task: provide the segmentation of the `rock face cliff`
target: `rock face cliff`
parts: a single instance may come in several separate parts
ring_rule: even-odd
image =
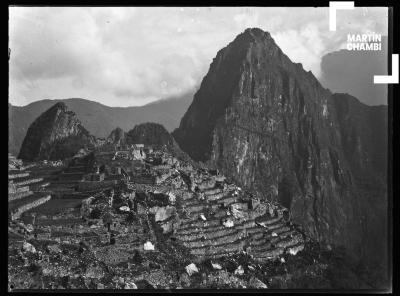
[[[119,127],[117,127],[111,132],[107,139],[108,141],[114,144],[123,144],[125,141],[126,137],[126,133]]]
[[[387,257],[387,243],[388,203],[387,195],[388,171],[387,155],[388,143],[388,110],[387,106],[367,106],[348,94],[333,94],[331,98],[335,106],[340,134],[343,153],[352,173],[351,185],[354,193],[358,195],[359,203],[359,211],[361,223],[363,229],[362,233],[367,234],[362,236],[362,244],[368,248],[362,248],[363,255],[370,258],[379,258],[378,263],[382,264]]]
[[[94,146],[95,138],[84,128],[73,111],[69,111],[65,103],[59,102],[38,117],[30,126],[25,137],[18,157],[26,161],[44,160],[45,159],[50,160],[63,159],[72,156],[78,152],[81,148]]]
[[[367,226],[378,227],[366,214],[366,209],[373,210],[375,203],[365,198],[359,189],[354,180],[363,171],[373,173],[377,167],[384,173],[385,165],[379,163],[385,156],[376,146],[376,140],[368,133],[359,137],[358,133],[370,128],[379,133],[385,131],[385,125],[363,126],[369,119],[359,122],[355,116],[364,112],[357,113],[357,104],[342,95],[333,96],[329,91],[323,88],[313,74],[304,70],[301,64],[293,63],[280,49],[269,34],[259,29],[247,29],[226,47],[219,51],[184,117],[173,135],[180,147],[194,159],[215,166],[242,186],[257,191],[262,198],[279,202],[290,210],[293,219],[302,225],[310,236],[321,242],[343,245],[357,255],[374,253],[378,249],[364,243],[373,238]],[[375,202],[386,203],[385,195],[376,194]],[[365,161],[361,156],[369,157],[371,164],[368,168],[361,167]],[[385,193],[386,186],[384,181],[378,191]],[[345,114],[342,109],[351,110]],[[379,116],[385,116],[384,110]]]

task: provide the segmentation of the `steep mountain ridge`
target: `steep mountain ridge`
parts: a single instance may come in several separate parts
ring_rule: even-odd
[[[182,149],[196,160],[205,162],[220,169],[224,173],[242,186],[257,191],[262,198],[279,202],[290,209],[293,219],[304,226],[310,236],[321,242],[332,244],[344,245],[355,255],[367,254],[378,258],[383,250],[365,242],[373,238],[366,225],[379,227],[374,223],[365,222],[370,218],[365,215],[367,209],[373,209],[374,203],[366,202],[357,187],[352,181],[359,172],[355,166],[349,165],[347,151],[343,146],[343,126],[339,104],[328,90],[324,89],[312,73],[304,70],[301,64],[292,63],[276,44],[269,33],[255,28],[246,30],[225,48],[219,51],[192,102],[173,135]],[[381,196],[381,202],[386,203],[385,196]],[[385,184],[382,184],[381,191],[386,191]],[[378,131],[383,127],[376,127]]]
[[[24,139],[18,158],[27,161],[32,161],[46,159],[55,160],[73,156],[81,148],[95,145],[95,137],[91,135],[83,126],[74,112],[69,110],[64,102],[58,102],[53,106],[37,118],[30,126]]]
[[[122,144],[125,142],[126,138],[126,133],[119,127],[118,127],[114,129],[107,138],[107,140],[113,144]]]

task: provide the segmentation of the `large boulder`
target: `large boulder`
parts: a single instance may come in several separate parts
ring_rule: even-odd
[[[170,218],[174,215],[175,215],[176,211],[175,207],[171,206],[168,206],[164,207],[154,207],[155,209],[153,210],[155,214],[155,221],[158,222],[162,222]]]
[[[36,253],[36,248],[31,244],[27,242],[23,242],[22,249],[25,252]]]

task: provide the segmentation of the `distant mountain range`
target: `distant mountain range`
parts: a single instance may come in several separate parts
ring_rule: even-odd
[[[319,80],[324,87],[328,88],[333,92],[348,93],[358,99],[363,103],[369,105],[387,105],[387,85],[381,84],[373,84],[373,75],[384,75],[388,73],[387,62],[387,57],[388,49],[386,36],[382,36],[382,51],[352,51],[344,49],[326,54],[322,57],[321,64],[322,75]]]
[[[117,127],[121,127],[125,132],[131,130],[135,125],[146,122],[153,122],[162,124],[170,132],[179,125],[180,120],[192,101],[193,93],[189,92],[180,96],[156,101],[143,106],[127,107],[111,107],[103,105],[97,102],[79,98],[75,98],[59,100],[43,100],[37,101],[25,106],[14,106],[9,103],[9,152],[17,156],[27,131],[31,123],[39,116],[57,102],[63,102],[74,112],[85,127],[91,134],[97,137],[106,137]]]
[[[33,121],[29,127],[17,158],[26,161],[53,160],[62,160],[74,156],[82,149],[86,149],[93,150],[98,144],[95,137],[84,127],[74,111],[71,111],[64,102],[57,102]],[[171,135],[164,126],[158,123],[147,122],[136,125],[127,132],[118,127],[112,131],[106,140],[110,140],[115,144],[121,143],[132,144],[139,144],[163,146],[171,151],[179,157],[189,158],[181,150]]]

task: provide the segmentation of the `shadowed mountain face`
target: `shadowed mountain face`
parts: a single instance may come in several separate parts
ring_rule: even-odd
[[[70,111],[64,103],[59,102],[38,117],[30,126],[24,139],[18,158],[27,161],[44,160],[42,159],[53,160],[62,159],[73,156],[82,148],[90,146],[95,144],[95,139],[82,125],[76,116],[74,112]]]
[[[373,83],[373,79],[374,75],[387,75],[387,37],[382,37],[382,51],[356,51],[342,50],[333,52],[325,55],[322,59],[321,64],[322,76],[320,80],[322,85],[334,92],[348,93],[358,98],[363,103],[370,105],[378,105],[383,104],[387,105],[387,85]]]
[[[387,106],[368,106],[362,103],[356,98],[347,94],[338,93],[331,95],[336,108],[343,148],[348,161],[355,171],[371,171],[386,183],[387,172],[388,124],[388,110]]]
[[[276,44],[270,34],[258,29],[247,29],[225,48],[219,51],[214,59],[178,129],[172,133],[180,147],[193,158],[217,167],[242,186],[256,191],[262,198],[277,201],[290,209],[293,219],[302,225],[309,234],[318,241],[346,246],[356,256],[382,261],[384,254],[383,246],[370,243],[374,238],[370,229],[379,232],[384,225],[381,209],[373,217],[368,215],[375,210],[375,202],[386,203],[386,182],[378,184],[375,198],[364,197],[369,192],[365,185],[355,181],[355,176],[380,174],[385,171],[385,164],[379,164],[381,159],[386,157],[386,150],[382,152],[380,144],[373,135],[383,133],[379,136],[385,138],[387,110],[384,106],[376,112],[371,112],[369,107],[346,95],[332,96],[328,90],[324,89],[311,72],[306,72],[300,64],[292,63]],[[379,117],[375,126],[370,123],[370,115]],[[371,165],[365,165],[365,158],[369,159]],[[382,241],[387,241],[382,231]]]
[[[352,178],[351,182],[355,193],[359,197],[358,211],[362,221],[363,232],[369,234],[362,236],[362,244],[369,247],[360,249],[363,256],[376,259],[374,263],[377,267],[382,266],[382,273],[387,271],[385,267],[387,256],[387,216],[388,212],[387,191],[387,172],[388,126],[388,110],[387,106],[368,106],[363,104],[353,97],[347,94],[335,94],[331,96],[336,110],[343,152],[352,173]]]
[[[9,105],[9,152],[16,155],[18,154],[27,130],[29,126],[37,117],[48,109],[58,101],[64,102],[78,117],[91,134],[97,137],[106,137],[118,126],[126,131],[130,130],[134,125],[150,121],[159,123],[166,127],[167,131],[171,131],[179,125],[179,121],[190,104],[192,99],[192,92],[178,97],[161,100],[139,107],[109,107],[92,101],[81,99],[49,100],[41,100],[22,107]]]
[[[117,127],[111,132],[107,139],[110,142],[114,144],[121,144],[125,142],[126,134],[121,128]]]
[[[126,142],[129,144],[135,144],[156,145],[160,146],[165,145],[171,145],[174,143],[174,139],[172,137],[168,132],[162,125],[155,123],[143,123],[136,126],[126,134]]]

